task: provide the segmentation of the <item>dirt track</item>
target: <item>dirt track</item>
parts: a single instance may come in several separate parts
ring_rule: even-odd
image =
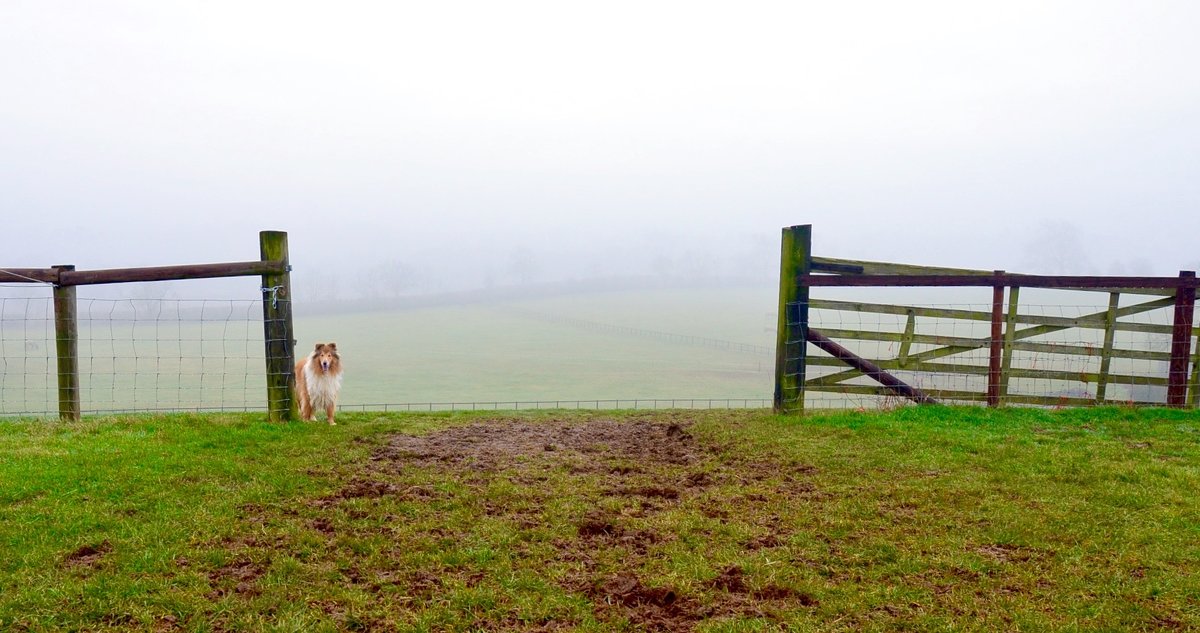
[[[639,630],[689,631],[705,619],[735,616],[771,618],[774,611],[815,606],[815,598],[782,586],[748,587],[741,566],[731,565],[699,593],[661,586],[648,586],[640,576],[657,549],[678,537],[646,528],[653,516],[685,503],[698,502],[704,515],[719,521],[737,511],[737,504],[755,504],[755,496],[731,498],[732,506],[719,499],[700,499],[709,488],[780,476],[779,465],[764,463],[728,463],[717,448],[701,445],[689,431],[691,423],[684,414],[666,423],[659,414],[654,420],[631,419],[616,421],[599,417],[576,423],[499,419],[453,427],[424,435],[395,434],[372,456],[373,468],[385,471],[412,467],[431,468],[464,481],[501,474],[525,485],[536,486],[550,467],[599,483],[609,507],[621,507],[620,512],[596,507],[577,520],[574,538],[555,540],[559,560],[569,562],[575,572],[557,581],[565,591],[589,597],[599,621],[627,621]],[[428,494],[421,490],[398,491],[391,485],[364,478],[353,480],[330,503],[342,498],[399,494]],[[517,508],[487,508],[486,512],[529,526],[544,519],[542,506]],[[751,549],[780,546],[785,536],[776,525],[763,525],[763,534],[746,545]],[[787,476],[798,485],[793,489],[803,495],[813,488],[795,479],[808,473],[802,468]],[[615,573],[610,566],[615,552],[625,568]],[[643,528],[631,528],[632,518]],[[559,628],[553,623],[546,623],[545,629]]]

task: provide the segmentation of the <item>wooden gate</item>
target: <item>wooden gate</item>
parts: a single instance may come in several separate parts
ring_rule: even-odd
[[[783,229],[774,407],[779,412],[803,410],[806,391],[905,398],[921,404],[944,401],[1049,405],[1082,405],[1116,403],[1196,407],[1200,392],[1200,346],[1192,346],[1200,331],[1194,324],[1197,280],[1193,271],[1182,271],[1178,277],[1045,276],[816,257],[811,256],[811,225]],[[810,288],[889,287],[962,287],[991,288],[990,310],[837,300],[810,297]],[[1022,288],[1105,293],[1107,308],[1069,316],[1023,313],[1020,298]],[[815,326],[809,317],[812,311],[889,315],[904,321],[903,329],[890,330]],[[1100,360],[1098,367],[1089,370],[1014,366],[1014,353],[1025,352],[1060,359],[1071,357]],[[1088,395],[1009,393],[1012,380],[1085,383]],[[934,319],[987,325],[987,333],[966,336],[919,332],[921,323]],[[1118,334],[1131,332],[1169,337],[1170,351],[1122,348]],[[1163,401],[1112,396],[1111,385],[1135,385],[1166,388]],[[897,353],[886,358],[868,358],[836,341],[887,342]],[[1114,363],[1136,360],[1167,364],[1162,375],[1135,374],[1118,370]],[[1103,334],[1096,346],[1054,340],[1055,335],[1076,328]],[[974,376],[984,383],[978,389],[945,387],[937,376]],[[1170,325],[1135,320],[1130,317],[1171,310]],[[961,361],[970,352],[986,353],[986,365]],[[809,368],[835,367],[843,370],[809,378]],[[930,386],[896,376],[902,374],[929,378]],[[864,375],[878,384],[849,384]],[[1122,307],[1122,296],[1137,297],[1137,302]],[[810,344],[828,355],[808,354]]]

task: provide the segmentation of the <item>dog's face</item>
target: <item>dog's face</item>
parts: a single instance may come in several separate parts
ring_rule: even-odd
[[[317,363],[322,372],[327,372],[332,368],[341,360],[337,350],[336,343],[317,343],[311,357],[312,360]]]

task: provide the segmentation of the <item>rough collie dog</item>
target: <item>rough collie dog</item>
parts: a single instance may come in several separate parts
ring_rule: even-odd
[[[337,398],[342,382],[342,367],[336,343],[317,343],[313,352],[307,357],[298,362],[295,369],[297,391],[302,419],[309,421],[314,420],[314,409],[324,407],[329,425],[335,425],[335,411]]]

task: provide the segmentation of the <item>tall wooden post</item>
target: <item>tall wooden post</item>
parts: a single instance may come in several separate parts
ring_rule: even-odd
[[[811,225],[786,227],[782,231],[775,381],[774,396],[774,409],[775,413],[803,412],[807,345],[809,288],[798,284],[797,276],[811,272]]]
[[[1194,317],[1194,307],[1197,289],[1193,286],[1179,288],[1176,294],[1173,327],[1171,352],[1168,375],[1167,405],[1173,407],[1186,407],[1188,379],[1188,366],[1191,356],[1192,325]],[[1195,278],[1195,271],[1180,271],[1180,278]]]
[[[283,273],[262,275],[264,332],[267,378],[268,419],[273,422],[299,419],[294,370],[294,339],[287,232],[261,231],[260,236],[261,261],[275,261],[284,263]]]
[[[1004,300],[1004,286],[999,284],[993,287],[993,297],[990,327],[990,339],[989,362],[987,393],[987,403],[989,407],[998,407],[1001,403],[1000,394],[1003,344],[1002,331]],[[995,273],[998,277],[1003,275],[1004,271],[998,269]]]
[[[75,286],[64,286],[56,283],[53,289],[53,299],[55,319],[57,367],[57,383],[60,418],[66,421],[78,421],[81,417],[80,381],[78,366],[78,343],[77,294]],[[53,267],[57,273],[75,270],[75,265],[61,265]]]

